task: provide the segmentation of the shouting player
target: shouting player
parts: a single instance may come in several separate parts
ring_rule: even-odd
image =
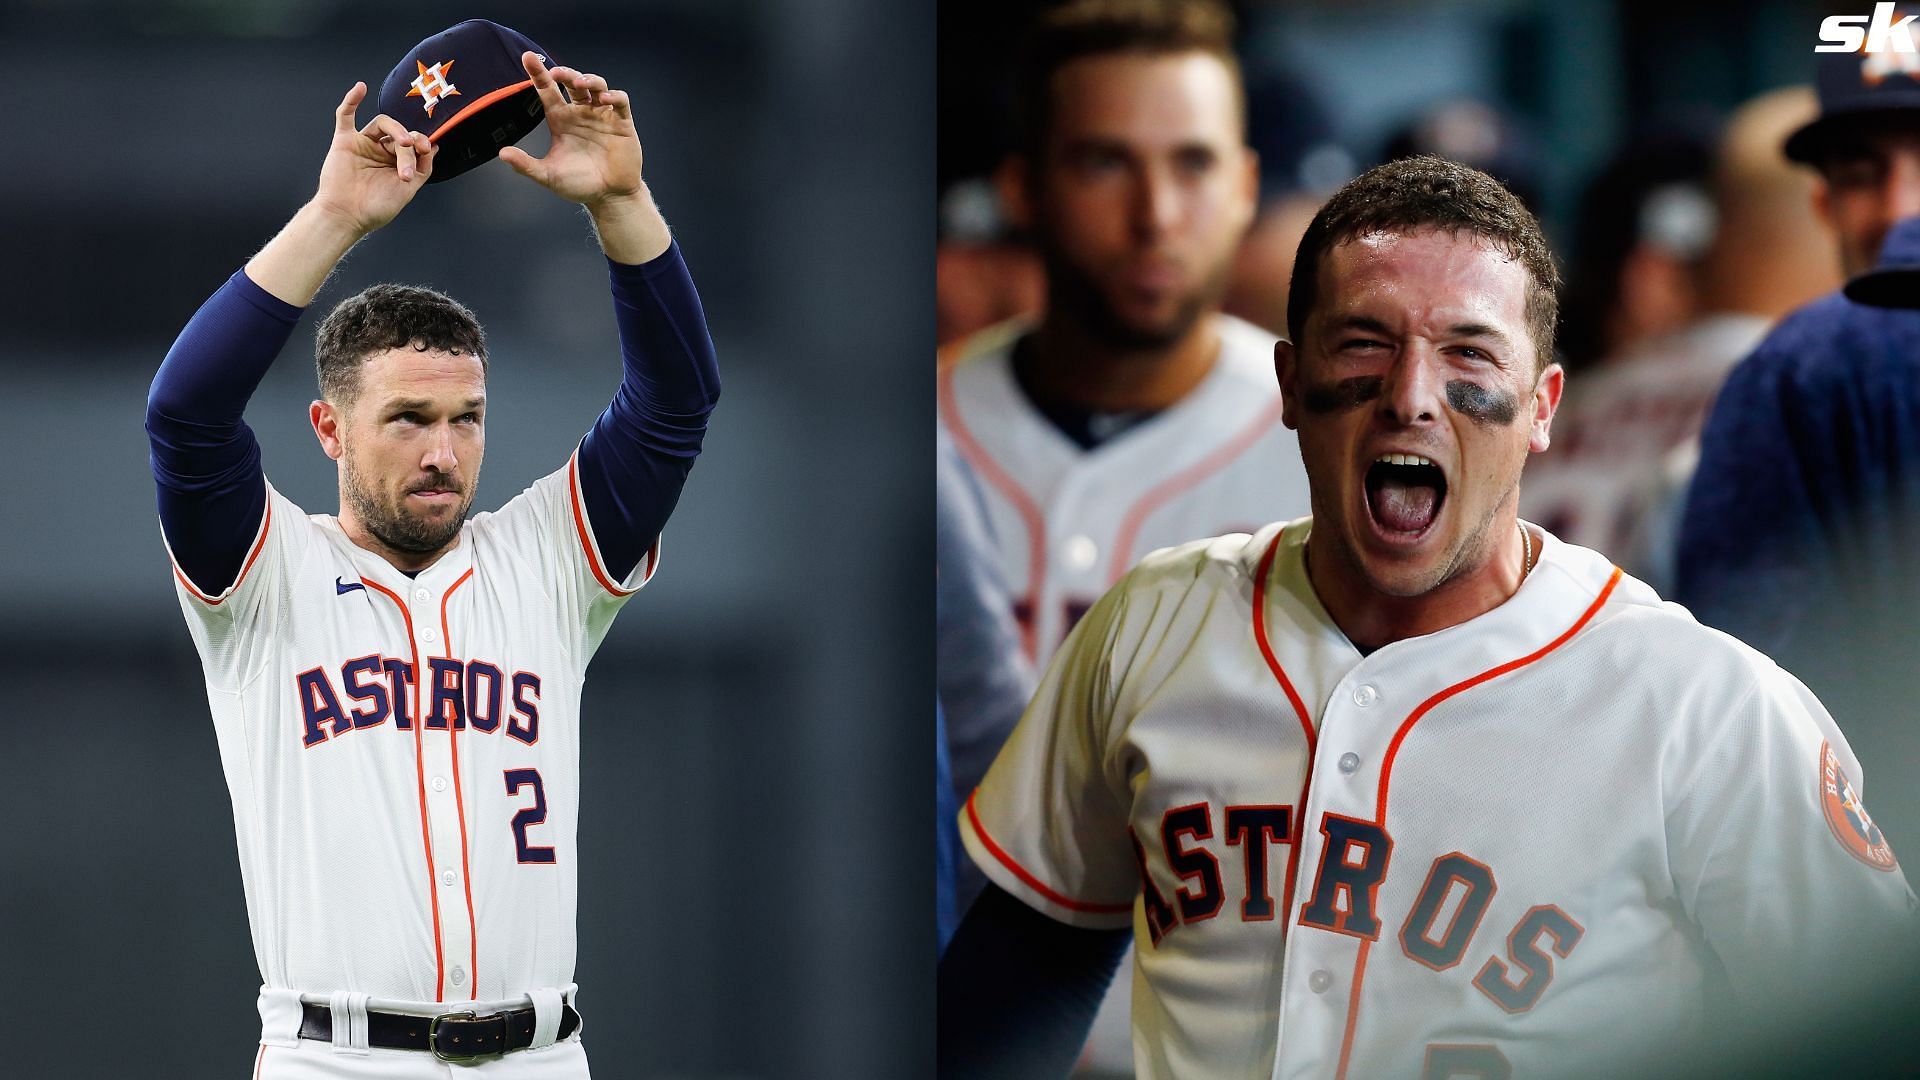
[[[1913,895],[1861,801],[1860,766],[1818,701],[1764,656],[1694,621],[1593,552],[1566,544],[1515,517],[1522,463],[1546,446],[1563,376],[1551,362],[1557,279],[1543,235],[1522,204],[1487,175],[1428,156],[1377,167],[1337,192],[1305,233],[1288,304],[1293,344],[1276,348],[1279,381],[1312,486],[1312,517],[1154,553],[1097,604],[1062,648],[1016,733],[959,816],[966,846],[994,883],[968,913],[941,966],[940,1054],[946,1076],[1058,1075],[1070,1061],[1088,1010],[1127,939],[1135,942],[1135,1064],[1147,1077],[1555,1075],[1699,1034],[1716,985],[1730,985],[1753,1010],[1865,973],[1862,955],[1905,940]]]
[[[468,310],[430,289],[378,284],[342,302],[318,327],[319,399],[309,411],[322,450],[338,464],[338,514],[310,516],[267,484],[243,409],[300,315],[346,251],[401,212],[433,172],[435,145],[384,114],[356,129],[362,83],[342,99],[315,197],[192,318],[154,378],[147,414],[162,525],[187,621],[201,656],[236,823],[243,880],[261,979],[259,1077],[445,1077],[444,1059],[494,1058],[498,1076],[587,1076],[573,996],[580,695],[585,668],[621,606],[654,572],[660,531],[679,495],[718,393],[717,367],[694,285],[641,176],[642,155],[626,93],[528,52],[519,58],[544,107],[552,149],[539,159],[511,147],[500,154],[516,171],[588,210],[608,264],[625,368],[619,391],[568,462],[496,511],[467,518],[481,469],[488,407],[486,338]]]

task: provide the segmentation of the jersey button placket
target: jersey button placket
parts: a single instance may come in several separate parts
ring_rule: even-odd
[[[1081,599],[1097,597],[1105,588],[1100,576],[1100,562],[1105,554],[1088,530],[1089,522],[1101,520],[1100,516],[1085,509],[1089,500],[1084,462],[1078,462],[1067,469],[1045,511],[1047,535],[1045,595],[1032,597],[1036,606],[1033,617],[1037,641],[1043,654],[1051,650],[1069,631],[1067,606]]]
[[[466,1000],[471,996],[470,978],[465,966],[473,948],[461,868],[463,842],[454,776],[452,716],[446,717],[445,726],[427,726],[435,711],[435,677],[430,658],[450,655],[437,625],[439,613],[433,606],[434,592],[422,587],[413,592],[416,647],[422,669],[416,682],[422,728],[421,750],[435,874],[430,883],[436,892],[440,926],[442,982],[438,990],[443,1001]]]

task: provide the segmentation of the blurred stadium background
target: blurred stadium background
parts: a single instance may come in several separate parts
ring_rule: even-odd
[[[726,390],[703,456],[667,533],[662,574],[629,606],[596,659],[586,695],[578,979],[596,1074],[611,1077],[908,1076],[929,1059],[933,939],[926,853],[931,499],[924,461],[933,419],[923,364],[930,323],[933,11],[871,0],[507,4],[482,0],[0,0],[0,41],[17,65],[5,93],[7,161],[0,169],[0,451],[12,488],[0,523],[0,666],[10,698],[1,723],[0,1012],[23,1023],[0,1072],[13,1077],[241,1077],[254,1060],[256,984],[226,793],[195,655],[177,609],[157,528],[142,420],[147,382],[183,320],[312,193],[335,104],[356,78],[374,86],[413,43],[463,18],[493,17],[632,93],[651,185],[683,243],[719,346]],[[314,306],[317,311],[375,280],[432,283],[473,307],[493,338],[489,457],[475,509],[495,507],[562,462],[618,383],[618,352],[601,258],[578,211],[492,164],[426,194],[351,257]],[[335,509],[333,472],[305,423],[314,388],[309,316],[248,411],[276,485],[314,513]]]

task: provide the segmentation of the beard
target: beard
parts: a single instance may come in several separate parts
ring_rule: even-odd
[[[1048,307],[1071,316],[1096,342],[1120,352],[1147,352],[1165,350],[1185,337],[1209,308],[1217,304],[1224,295],[1230,264],[1225,261],[1179,301],[1171,316],[1152,322],[1130,319],[1117,310],[1103,283],[1070,259],[1058,246],[1042,242],[1041,251],[1048,277]]]
[[[416,555],[428,555],[442,550],[460,532],[473,496],[471,485],[463,494],[457,511],[444,521],[429,520],[414,514],[406,508],[404,500],[414,490],[459,490],[453,482],[444,478],[416,483],[394,504],[387,503],[357,467],[354,459],[348,455],[345,473],[347,499],[368,532],[391,550]]]

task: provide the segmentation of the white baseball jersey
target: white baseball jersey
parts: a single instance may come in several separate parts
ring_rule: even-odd
[[[1237,318],[1218,314],[1219,356],[1210,374],[1179,403],[1088,452],[1064,435],[1032,405],[1016,383],[1011,364],[1012,346],[1031,327],[1007,323],[962,342],[939,381],[939,418],[981,481],[1006,580],[1013,593],[1029,656],[1044,664],[1079,616],[1148,551],[1308,512],[1306,479],[1293,432],[1281,424],[1272,335]]]
[[[224,771],[231,795],[248,913],[261,976],[265,1044],[297,1046],[298,1008],[286,1009],[292,995],[369,994],[375,1007],[430,1012],[453,1003],[526,1003],[531,995],[570,994],[575,958],[580,693],[587,664],[623,603],[654,571],[658,544],[625,581],[611,580],[598,552],[571,461],[493,513],[479,513],[463,525],[457,545],[413,578],[349,540],[334,517],[308,514],[269,486],[266,515],[237,582],[218,597],[202,595],[175,567],[177,591],[203,665]]]
[[[1075,926],[1133,928],[1135,1065],[1146,1077],[1508,1076],[1554,1074],[1698,1032],[1715,973],[1761,1004],[1781,988],[1860,971],[1850,960],[1910,933],[1912,893],[1860,801],[1861,770],[1830,718],[1800,683],[1745,645],[1700,625],[1592,552],[1545,537],[1537,565],[1508,602],[1468,622],[1360,655],[1330,620],[1305,577],[1306,520],[1155,553],[1100,602],[1070,636],[1008,746],[960,815],[965,844],[993,881],[1039,910]]]

